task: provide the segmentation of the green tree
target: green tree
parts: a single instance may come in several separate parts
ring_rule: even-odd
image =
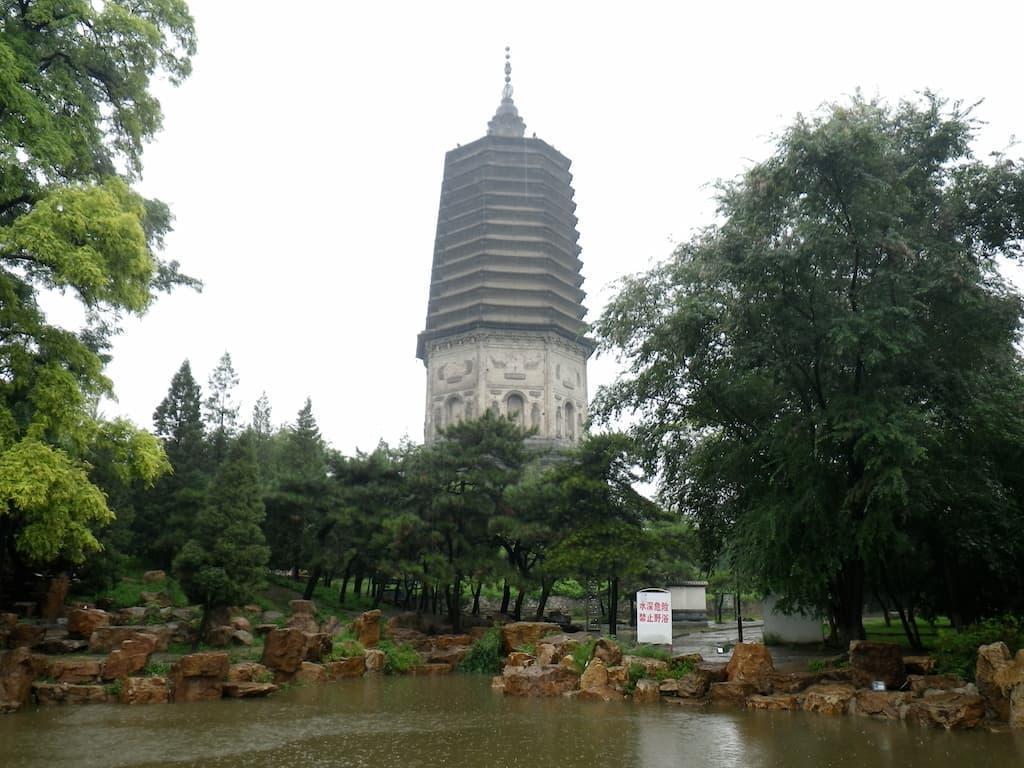
[[[207,503],[196,517],[192,535],[173,562],[173,570],[187,596],[205,607],[199,638],[206,635],[211,609],[246,602],[264,581],[269,554],[261,528],[264,512],[258,469],[251,434],[244,433],[231,443],[227,456],[218,471],[210,490]]]
[[[299,569],[320,563],[322,571],[323,546],[333,527],[324,523],[333,506],[327,475],[327,447],[322,438],[312,411],[311,399],[307,398],[293,426],[284,431],[280,438],[280,450],[277,460],[277,485],[266,497],[267,516],[266,525],[267,540],[271,543],[272,561],[274,567],[293,571],[297,576]],[[314,578],[309,588],[315,586]]]
[[[0,590],[16,571],[62,558],[77,561],[99,546],[91,528],[112,514],[101,490],[91,481],[85,461],[95,440],[108,428],[95,414],[95,403],[112,389],[103,372],[106,348],[122,314],[143,314],[157,291],[193,281],[179,274],[175,263],[162,262],[157,253],[170,224],[170,213],[162,202],[140,198],[129,186],[141,169],[141,146],[160,128],[160,104],[148,91],[151,76],[162,71],[176,82],[187,75],[195,45],[192,21],[182,0],[138,0],[130,2],[23,0],[4,4],[0,12],[0,371]],[[39,293],[55,289],[78,297],[88,320],[82,332],[74,333],[48,322],[39,305]],[[156,441],[140,437],[133,440],[148,458],[133,468],[150,481],[164,468]]]
[[[507,489],[518,482],[527,459],[523,431],[511,421],[486,412],[480,419],[458,423],[442,431],[442,439],[410,455],[406,473],[412,507],[423,522],[427,537],[424,548],[424,569],[445,591],[448,617],[455,632],[461,628],[461,606],[463,590],[468,579],[493,568],[496,561],[495,543],[487,524],[502,500]]]
[[[659,508],[634,488],[638,478],[634,475],[635,447],[625,435],[617,433],[589,435],[553,473],[552,481],[559,490],[559,499],[554,511],[558,527],[566,532],[548,552],[549,568],[560,574],[606,579],[609,586],[609,632],[617,635],[619,587],[623,579],[641,573],[647,562],[658,551],[657,542],[650,533],[649,526],[661,516]]]
[[[225,456],[229,439],[238,432],[238,415],[240,408],[234,397],[234,391],[239,383],[239,378],[233,367],[229,352],[224,352],[208,380],[208,388],[209,394],[204,402],[205,419],[209,432],[214,462],[218,463]]]
[[[141,489],[137,495],[135,526],[138,550],[150,561],[166,569],[188,539],[197,515],[206,503],[206,495],[211,473],[209,466],[209,449],[201,413],[201,391],[192,374],[189,361],[185,360],[172,378],[167,394],[154,411],[153,419],[155,431],[161,440],[173,473],[159,479],[151,489]]]
[[[695,518],[712,562],[724,548],[732,565],[793,605],[818,608],[832,617],[840,642],[863,636],[862,609],[870,582],[941,575],[941,563],[965,565],[983,551],[1021,552],[1021,447],[1024,443],[1022,365],[1013,343],[1020,338],[1021,298],[998,273],[1000,257],[1019,259],[1024,225],[1024,176],[1019,165],[998,156],[984,163],[969,154],[975,125],[963,110],[930,96],[894,107],[857,97],[811,118],[800,118],[780,137],[774,155],[720,190],[720,222],[678,248],[672,260],[647,274],[627,279],[597,325],[604,347],[621,351],[629,370],[599,395],[596,410],[605,417],[636,411],[634,434],[650,469],[661,469],[663,498]],[[929,560],[919,574],[901,567],[915,559]],[[1019,585],[1019,568],[999,575]],[[988,569],[975,561],[973,573]]]

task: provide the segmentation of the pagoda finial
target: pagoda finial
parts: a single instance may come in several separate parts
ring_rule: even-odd
[[[505,48],[505,60],[504,69],[505,77],[504,79],[505,83],[502,94],[502,101],[511,101],[513,93],[513,89],[511,83],[510,49],[507,45]]]
[[[506,137],[523,137],[526,125],[520,117],[512,99],[513,91],[511,80],[510,48],[506,45],[505,49],[504,78],[504,84],[501,103],[494,117],[488,124],[488,135],[494,135]]]

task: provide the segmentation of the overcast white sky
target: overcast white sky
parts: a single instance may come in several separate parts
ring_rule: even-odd
[[[516,104],[528,128],[572,158],[590,320],[598,314],[616,277],[648,268],[713,217],[711,181],[734,176],[771,153],[771,137],[795,116],[860,89],[894,101],[927,87],[968,102],[984,99],[976,114],[987,122],[978,149],[1004,149],[1023,128],[1020,46],[1024,7],[1018,2],[812,2],[622,3],[528,2],[342,3],[307,0],[190,0],[200,39],[192,77],[179,89],[161,88],[166,128],[146,151],[143,192],[171,203],[177,221],[165,254],[206,283],[201,295],[182,290],[162,298],[144,318],[127,322],[109,369],[120,400],[103,408],[108,417],[122,412],[145,426],[185,357],[203,385],[223,351],[230,351],[241,380],[239,395],[246,420],[261,390],[269,393],[275,422],[291,422],[308,394],[325,437],[339,450],[372,449],[379,439],[422,438],[424,369],[415,356],[415,341],[424,321],[444,152],[481,136],[500,99],[504,45],[511,45]],[[614,375],[614,360],[600,359],[590,365],[591,394]]]

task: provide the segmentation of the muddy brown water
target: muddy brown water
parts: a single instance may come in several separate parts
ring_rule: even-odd
[[[1024,733],[945,732],[849,717],[622,704],[592,704],[563,700],[511,699],[492,692],[485,677],[455,676],[446,678],[373,678],[289,689],[265,700],[132,707],[108,705],[54,707],[0,717],[0,765],[4,768],[119,768],[129,766],[201,766],[205,768],[259,768],[340,766],[390,768],[426,766],[558,768],[683,767],[854,766],[858,768],[924,766],[931,768],[1024,766]]]

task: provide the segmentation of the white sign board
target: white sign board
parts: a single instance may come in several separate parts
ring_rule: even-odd
[[[654,589],[648,589],[637,592],[636,596],[637,618],[637,642],[641,643],[664,644],[672,645],[671,595],[668,590]]]

